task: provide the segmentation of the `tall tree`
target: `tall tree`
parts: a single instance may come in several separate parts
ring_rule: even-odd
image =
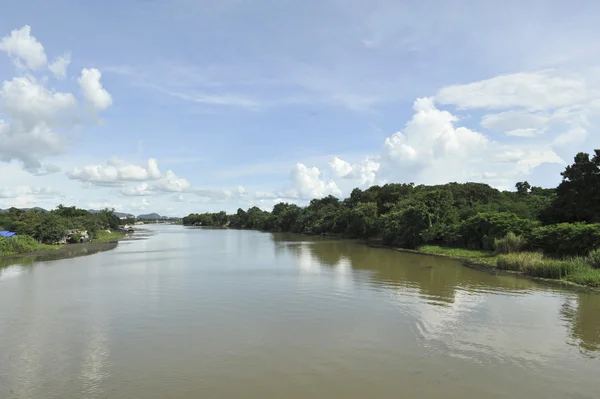
[[[563,178],[556,190],[556,197],[548,210],[544,213],[543,218],[546,223],[571,222],[600,222],[600,150],[595,150],[594,156],[590,159],[589,153],[579,153],[575,156],[573,164],[566,167],[565,171],[561,173]]]

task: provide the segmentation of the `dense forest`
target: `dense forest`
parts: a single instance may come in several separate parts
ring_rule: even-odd
[[[311,200],[306,208],[287,203],[278,203],[270,213],[253,206],[246,211],[239,209],[236,214],[215,213],[191,214],[183,219],[183,224],[190,226],[215,226],[320,235],[334,235],[342,237],[376,240],[385,245],[413,249],[428,244],[483,250],[499,250],[502,240],[517,241],[509,244],[508,248],[541,252],[555,258],[584,256],[600,246],[600,149],[592,156],[580,152],[562,174],[562,182],[555,190],[532,186],[527,181],[517,183],[515,191],[500,191],[482,183],[452,183],[430,186],[410,184],[389,184],[371,187],[365,190],[355,188],[348,198],[341,200],[332,196]]]
[[[60,240],[65,234],[65,230],[86,230],[93,237],[105,229],[119,229],[120,218],[116,216],[113,210],[106,209],[102,211],[93,213],[73,206],[69,207],[59,205],[57,208],[49,212],[37,209],[25,210],[21,210],[13,207],[4,212],[0,212],[0,230],[9,230],[17,233],[19,237],[30,237],[40,243],[47,244],[53,244]]]

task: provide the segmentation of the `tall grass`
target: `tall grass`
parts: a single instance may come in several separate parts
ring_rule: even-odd
[[[592,268],[596,269],[600,269],[600,249],[595,249],[590,252],[587,257],[588,261],[588,262]]]
[[[526,269],[530,269],[543,262],[543,255],[538,252],[521,252],[519,253],[514,253],[501,255],[497,257],[497,266],[499,269],[515,271],[523,271]]]
[[[494,241],[494,246],[496,253],[501,254],[506,254],[519,252],[523,251],[526,245],[526,240],[522,237],[517,235],[510,231],[504,238],[496,238]]]
[[[0,237],[0,256],[4,256],[35,251],[42,250],[53,249],[58,247],[38,243],[36,240],[29,236],[15,236],[13,237]]]
[[[517,271],[530,276],[554,279],[564,279],[581,284],[591,286],[600,286],[600,270],[592,268],[591,263],[593,260],[589,257],[575,257],[562,260],[549,258],[544,257],[540,252],[522,252],[500,255],[497,259],[497,266],[499,269]]]

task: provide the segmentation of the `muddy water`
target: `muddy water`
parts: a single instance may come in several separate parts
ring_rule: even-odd
[[[600,398],[600,296],[541,286],[529,280],[493,275],[467,268],[451,260],[371,248],[351,242],[233,230],[190,229],[179,226],[161,226],[145,239],[120,243],[116,249],[87,256],[48,261],[22,259],[0,267],[0,398],[353,398]]]

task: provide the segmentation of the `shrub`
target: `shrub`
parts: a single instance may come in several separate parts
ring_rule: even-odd
[[[595,287],[600,287],[600,270],[588,267],[576,270],[571,274],[567,276],[567,280],[578,284]]]
[[[561,260],[546,258],[540,252],[524,252],[520,253],[515,253],[500,255],[497,260],[497,268],[506,270],[519,271],[527,275],[544,278],[561,279],[573,274],[581,273],[586,270],[592,270],[587,263],[585,258],[578,257]]]
[[[509,254],[501,255],[497,258],[497,267],[504,270],[521,271],[531,268],[543,261],[543,255],[538,252],[523,252],[519,253],[513,253]]]
[[[494,248],[495,239],[504,237],[510,232],[520,235],[527,235],[535,228],[539,226],[539,222],[526,219],[522,219],[512,213],[504,212],[488,212],[484,213],[480,213],[466,220],[460,226],[459,233],[462,238],[462,246],[470,248],[493,250]]]
[[[527,241],[535,248],[541,249],[545,253],[560,257],[571,256],[583,256],[595,249],[600,247],[600,224],[570,223],[559,224],[535,228],[527,236]]]
[[[7,238],[4,237],[0,237],[0,255],[9,255],[14,254],[34,251],[39,249],[43,246],[38,243],[34,238],[27,236],[15,236]]]
[[[594,249],[588,254],[587,258],[587,262],[592,268],[596,269],[600,269],[600,249]]]
[[[523,251],[526,245],[526,240],[521,236],[516,235],[512,232],[510,232],[503,238],[495,238],[494,243],[495,251],[500,254],[505,254],[519,252]]]

